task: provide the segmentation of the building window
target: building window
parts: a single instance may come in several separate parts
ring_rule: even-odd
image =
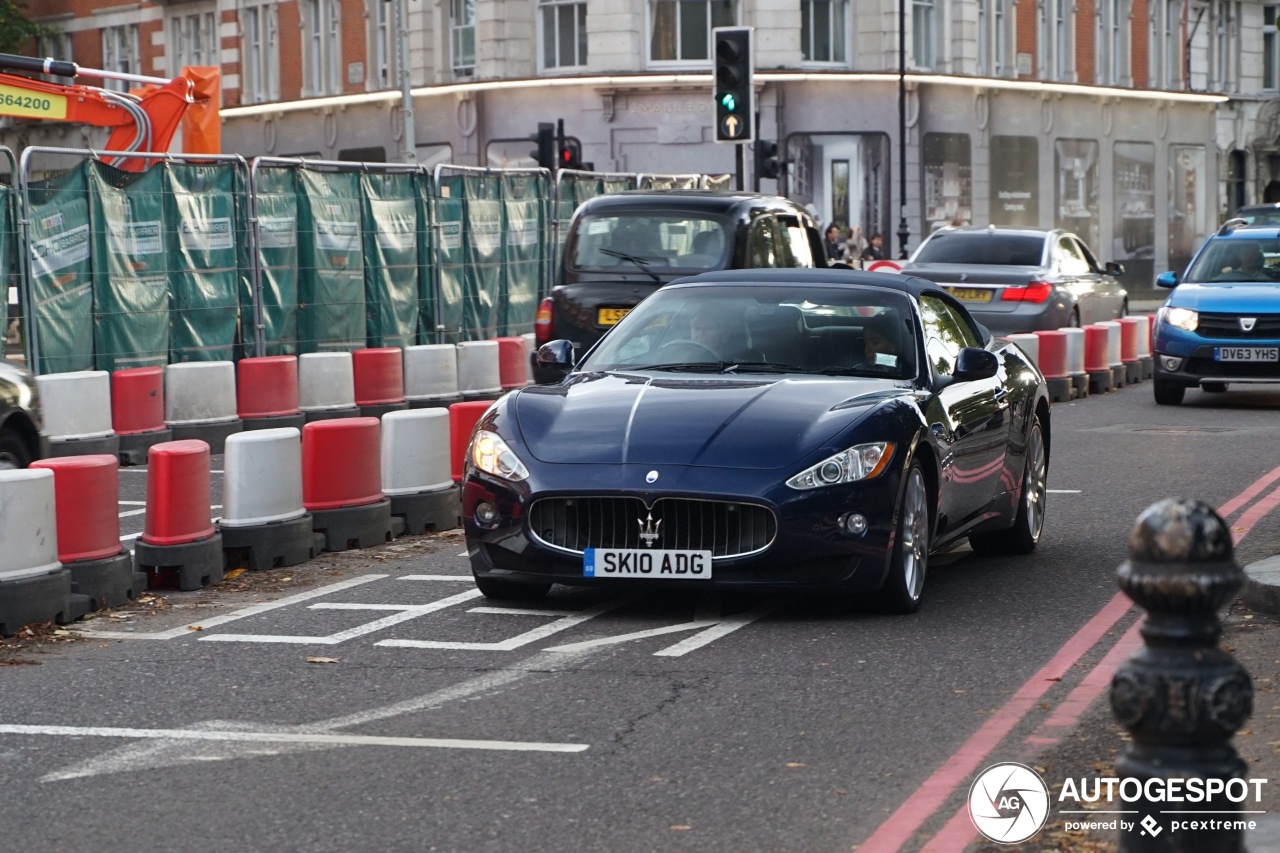
[[[848,32],[849,10],[848,0],[801,0],[801,42],[804,62],[843,64],[848,64]]]
[[[1041,25],[1039,29],[1039,49],[1041,77],[1046,80],[1069,81],[1072,73],[1072,7],[1071,0],[1045,0],[1041,10]]]
[[[475,0],[450,0],[450,40],[452,69],[454,76],[467,77],[474,75],[475,55],[475,31],[476,13]]]
[[[219,66],[218,36],[215,12],[209,12],[176,16],[170,19],[170,43],[166,51],[169,61],[169,74],[176,77],[182,68],[188,66]]]
[[[588,5],[584,2],[568,2],[564,0],[542,0],[540,7],[541,46],[542,66],[545,70],[585,66],[587,62],[586,18]]]
[[[978,50],[980,73],[986,76],[1004,76],[1009,69],[1008,54],[1007,8],[1008,0],[980,0],[979,9]]]
[[[307,0],[303,6],[304,46],[304,94],[312,96],[338,93],[341,89],[339,69],[340,62],[339,13],[339,0]]]
[[[1277,73],[1280,68],[1280,58],[1276,55],[1280,47],[1277,30],[1277,21],[1280,17],[1280,6],[1268,5],[1263,8],[1264,19],[1263,36],[1263,77],[1262,86],[1264,90],[1274,91],[1280,88],[1280,80]]]
[[[935,46],[936,42],[935,19],[936,14],[935,0],[912,0],[912,58],[915,67],[919,69],[933,69],[936,58]]]
[[[1238,4],[1232,0],[1218,0],[1212,8],[1213,22],[1213,62],[1214,76],[1208,88],[1215,88],[1219,91],[1229,91],[1235,78],[1233,42],[1233,34],[1238,18]]]
[[[135,25],[108,27],[102,29],[103,64],[104,69],[120,73],[133,74],[140,74],[139,27]],[[110,79],[104,81],[104,88],[116,91],[125,91],[133,85],[129,81]]]
[[[710,29],[717,27],[736,25],[737,0],[653,0],[651,8],[650,62],[683,62],[708,60],[710,56]]]
[[[1130,12],[1128,0],[1099,0],[1097,11],[1098,32],[1097,39],[1095,82],[1104,85],[1122,85],[1127,82],[1128,68],[1127,32]]]
[[[1150,16],[1152,29],[1150,48],[1150,75],[1152,88],[1177,89],[1181,87],[1182,75],[1182,54],[1181,41],[1183,0],[1154,0]]]
[[[54,31],[37,38],[37,55],[64,61],[74,61],[72,50],[72,41],[70,33]],[[43,79],[51,82],[66,83],[66,78],[50,75],[38,75],[39,79]]]
[[[386,0],[368,0],[368,12],[367,17],[371,24],[370,41],[370,61],[369,88],[375,90],[391,89],[395,84],[396,35],[395,4]]]
[[[276,7],[272,5],[261,5],[244,8],[240,13],[243,43],[242,74],[241,90],[243,103],[261,103],[279,100],[278,29]]]

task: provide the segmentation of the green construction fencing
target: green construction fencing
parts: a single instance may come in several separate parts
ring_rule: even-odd
[[[324,173],[303,169],[298,176],[298,243],[299,265],[298,298],[298,344],[300,353],[326,351],[352,351],[365,347],[366,313],[360,184],[358,175],[346,172]]]
[[[27,223],[25,277],[27,332],[24,336],[28,364],[38,373],[54,373],[94,369],[94,286],[91,263],[90,205],[86,175],[89,164],[83,163],[78,167],[38,182],[23,182],[25,217]],[[40,346],[33,352],[36,341]]]
[[[422,290],[420,283],[422,247],[427,232],[421,200],[421,174],[417,172],[362,173],[360,183],[363,205],[365,294],[367,314],[366,342],[369,347],[405,347],[418,343]]]
[[[270,356],[297,355],[298,317],[298,271],[299,263],[297,209],[296,168],[260,158],[251,164],[249,205],[253,227],[253,252],[251,273],[242,279],[240,302],[242,317],[252,317],[256,326],[253,354]],[[246,347],[250,336],[245,333]]]

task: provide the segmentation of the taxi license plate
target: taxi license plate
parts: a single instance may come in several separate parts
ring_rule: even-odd
[[[597,324],[603,326],[609,326],[617,324],[632,308],[626,307],[599,307],[597,314]]]
[[[1214,352],[1214,360],[1221,362],[1236,362],[1275,361],[1280,360],[1280,348],[1274,347],[1215,347]]]
[[[992,290],[981,288],[969,288],[947,287],[945,289],[959,300],[973,302],[990,302],[992,297]]]
[[[685,580],[710,580],[712,575],[712,555],[711,551],[588,548],[584,553],[584,577],[602,577]]]

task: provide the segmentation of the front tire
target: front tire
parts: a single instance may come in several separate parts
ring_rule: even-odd
[[[31,455],[21,435],[12,428],[2,428],[0,432],[0,470],[25,469],[32,462]]]
[[[889,569],[883,585],[877,594],[876,602],[879,609],[887,613],[906,614],[915,612],[920,606],[928,565],[930,529],[929,493],[920,463],[912,463],[906,474],[902,499],[898,509],[898,522]]]
[[[1009,530],[970,534],[971,549],[980,554],[1028,554],[1035,550],[1042,532],[1046,511],[1047,483],[1047,455],[1040,418],[1036,417],[1029,431],[1022,483],[1022,493],[1013,525]]]
[[[1183,401],[1186,388],[1182,385],[1156,379],[1153,383],[1154,401],[1159,405],[1180,405]]]

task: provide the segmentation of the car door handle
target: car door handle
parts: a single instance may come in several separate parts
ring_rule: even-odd
[[[1008,390],[1002,387],[994,389],[993,398],[1000,408],[1007,408],[1009,404],[1008,399]]]

